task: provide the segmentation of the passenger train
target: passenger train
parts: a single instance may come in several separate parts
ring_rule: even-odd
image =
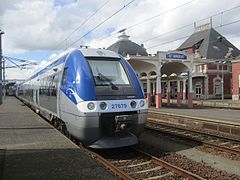
[[[105,49],[98,49],[82,48],[80,49],[73,49],[64,53],[59,56],[49,65],[18,86],[16,92],[16,96],[26,104],[49,120],[53,125],[65,133],[78,140],[86,146],[93,148],[114,148],[128,146],[137,144],[139,135],[143,131],[147,116],[147,106],[141,86],[135,73],[132,67],[123,57],[116,53]]]

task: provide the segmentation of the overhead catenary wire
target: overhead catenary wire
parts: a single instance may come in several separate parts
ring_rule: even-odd
[[[180,5],[165,11],[150,18],[148,18],[132,25],[128,27],[126,27],[127,30],[131,29],[137,26],[150,21],[158,17],[168,13],[175,10],[185,6],[197,0],[192,0],[190,1],[189,1]]]
[[[2,58],[6,61],[7,60],[16,66],[20,68],[19,64],[16,63],[9,58],[5,57]]]
[[[160,13],[160,14],[155,15],[152,17],[146,19],[142,21],[136,23],[127,27],[123,28],[120,29],[122,30],[119,30],[116,32],[110,35],[111,36],[113,36],[119,33],[119,31],[124,30],[122,29],[127,30],[128,30],[137,26],[145,23],[149,21],[153,20],[153,19],[168,13],[182,7],[187,5],[197,0],[192,0],[190,1],[189,1],[185,3],[170,9]],[[103,39],[107,38],[105,37],[103,38],[101,39]]]
[[[159,35],[145,40],[140,43],[142,44],[152,40],[156,39],[164,35],[174,32],[178,31],[185,28],[193,25],[195,23],[190,23],[172,30]],[[205,18],[200,19],[194,22],[196,22],[197,23],[210,18],[211,17],[215,17],[219,15],[222,15],[227,12],[231,11],[235,9],[240,8],[240,5],[238,5],[233,7],[219,12]],[[143,20],[141,24],[140,22],[125,28],[124,29],[126,30],[130,28],[128,27],[134,27],[138,25],[145,23],[143,22]],[[185,36],[183,37],[177,39],[180,40],[188,37],[190,36]],[[166,42],[160,45],[167,44],[172,42],[174,41],[169,41],[167,42]],[[110,36],[113,36],[117,34],[119,33],[115,33]],[[158,16],[156,15],[151,18]],[[147,48],[150,49],[154,47],[149,47],[151,48]],[[176,7],[174,8],[172,9],[174,9],[178,8]],[[189,4],[191,2],[190,0]],[[150,18],[149,18],[150,20],[152,19]],[[144,21],[146,21],[145,19]],[[221,23],[222,25],[222,22]]]
[[[86,21],[84,21],[76,28],[63,40],[56,46],[56,48],[68,39],[70,39],[68,38],[72,36],[72,34],[73,34],[78,30],[84,25],[95,15],[102,9],[111,1],[109,0],[108,0],[104,2],[102,6],[101,6],[95,11],[87,18],[84,20]]]
[[[70,33],[60,42],[52,49],[56,49],[62,44],[66,41],[77,31],[84,25],[94,16],[106,6],[111,0],[107,0],[98,8],[90,15],[78,26]],[[49,53],[42,58],[44,59],[52,53]]]
[[[172,40],[168,41],[158,44],[152,46],[148,48],[145,48],[148,50],[159,46],[167,44],[178,41],[179,40],[185,39],[186,38],[190,36],[192,34],[188,34],[190,35],[185,36]]]
[[[226,11],[231,11],[232,10],[240,7],[240,5],[237,6],[227,10],[223,11],[220,13],[215,14],[215,16],[220,14],[223,13],[228,12]],[[97,10],[101,10],[110,0],[106,0],[108,1],[105,1],[103,5],[98,9]],[[128,27],[128,28],[137,24],[141,23],[141,22],[135,24],[134,24]],[[178,30],[176,29],[174,30],[173,30],[169,32],[166,33],[168,33]],[[63,40],[64,42],[68,36]],[[186,2],[189,3],[193,1],[188,1],[190,2]],[[181,27],[177,29],[183,28],[184,27]],[[97,11],[94,13],[96,14],[97,12]],[[189,23],[188,27],[190,25]],[[142,22],[142,24],[143,23],[145,22]],[[164,35],[166,34],[165,32]],[[160,35],[161,36],[164,34]],[[157,16],[156,14],[155,16]],[[214,16],[213,14],[212,16]],[[204,19],[206,19],[205,17]],[[199,21],[201,21],[200,19]],[[185,26],[187,26],[186,24]],[[72,33],[74,33],[73,31]],[[192,26],[192,23],[191,24]]]
[[[191,24],[187,24],[183,26],[179,27],[167,32],[161,34],[151,38],[145,40],[140,43],[142,44],[152,40],[156,39],[164,35],[174,32],[178,31],[185,28],[193,25],[194,23],[189,23]],[[200,19],[194,22],[196,22],[196,23],[211,18],[209,17],[213,17],[224,14],[225,13],[231,11],[235,9],[240,8],[240,5],[236,5],[238,6],[235,6],[231,8],[221,11],[205,18]],[[148,19],[144,20],[128,27],[122,29],[126,30],[130,28],[130,27],[134,27],[136,26],[144,23],[148,21],[146,20]],[[186,3],[176,7],[170,10],[167,11],[169,12],[176,9],[188,4],[189,3],[193,2],[191,1],[190,1]],[[151,20],[154,18],[159,16],[158,15],[162,14],[165,12],[161,13],[150,18],[147,18]],[[119,30],[118,32],[112,34],[109,36],[113,36],[117,34],[118,34]],[[186,38],[185,36],[181,38],[178,40]],[[100,40],[107,38],[105,37]],[[166,10],[165,15],[167,12]]]
[[[30,68],[29,66],[37,65],[37,63],[29,60],[16,58],[7,56],[3,56],[3,58],[5,62],[7,61],[11,63],[12,64],[14,65],[10,66],[6,66],[5,69],[14,68],[24,69],[28,69]],[[15,62],[20,62],[19,64]]]
[[[158,38],[164,35],[174,32],[178,31],[185,28],[193,25],[193,23],[190,23],[174,29],[170,31],[163,33],[154,37],[147,39],[143,41],[142,42],[142,43],[146,43],[147,42]],[[196,21],[195,22],[197,23],[210,18],[213,17],[217,17],[215,16],[221,15],[221,16],[225,13],[231,11],[235,9],[240,8],[240,5],[236,5],[238,6],[235,6],[226,10],[219,12],[205,18],[200,19]],[[221,23],[222,25],[222,22]]]
[[[190,1],[189,1],[180,5],[165,11],[153,16],[154,17],[151,17],[136,23],[127,27],[121,29],[123,29],[128,30],[133,28],[139,25],[143,24],[156,18],[163,15],[168,13],[177,9],[185,6],[197,0],[192,0]],[[115,33],[113,34],[112,35],[112,36],[118,34],[119,30]]]
[[[3,56],[4,58],[9,60],[10,59],[13,61],[21,62],[25,62],[36,65],[37,63],[33,61],[24,59],[17,58],[8,56]]]
[[[80,40],[95,30],[107,21],[113,17],[127,7],[135,1],[136,0],[131,0],[131,1],[115,12],[110,16],[104,20],[102,21],[93,28],[79,38],[77,40],[70,44],[70,46],[72,46]]]
[[[187,35],[189,36],[184,36],[173,40],[169,41],[154,45],[146,49],[148,50],[159,46],[167,44],[178,41],[182,39],[184,39],[190,36],[192,34]],[[236,20],[228,23],[222,24],[218,26],[214,27],[216,29],[227,26],[238,23],[240,22],[240,18],[239,20]],[[211,41],[211,42],[215,42],[219,40],[213,40],[215,41]],[[195,41],[190,41],[193,42],[197,42]]]

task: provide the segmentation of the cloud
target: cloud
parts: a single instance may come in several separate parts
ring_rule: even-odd
[[[128,3],[131,0],[115,1],[109,1],[104,8],[103,8],[86,23],[80,27],[80,25],[107,1],[97,0],[86,1],[74,0],[36,0],[32,1],[20,0],[1,0],[0,13],[0,27],[5,33],[3,36],[3,50],[4,54],[21,53],[36,51],[61,50],[67,47],[101,22]],[[132,27],[126,31],[131,40],[139,44],[143,43],[149,53],[156,53],[156,51],[174,49],[178,47],[185,39],[174,41],[182,37],[194,33],[193,23],[197,21],[208,17],[220,12],[220,15],[213,17],[213,26],[215,27],[235,21],[239,20],[240,14],[239,8],[221,14],[224,10],[237,6],[239,2],[232,0],[222,0],[221,2],[217,0],[196,0],[183,7],[173,10],[165,14],[159,16],[145,23]],[[129,27],[137,23],[174,8],[189,1],[190,0],[171,0],[167,1],[163,0],[138,0],[109,20],[85,37],[72,46],[77,48],[80,44],[98,48],[107,47],[118,40],[116,32],[121,29]],[[240,40],[239,35],[240,23],[236,23],[231,25],[216,28],[222,35],[226,37],[235,45],[240,48]],[[185,28],[170,33],[168,32],[188,24],[191,24]],[[79,29],[73,33],[66,41],[62,41],[78,27],[79,27]],[[156,36],[160,36],[150,41],[144,42],[145,40]],[[205,20],[197,23],[198,25],[208,22],[210,20]],[[160,44],[154,48],[149,49],[147,48]],[[43,58],[47,55],[43,55]]]
[[[78,2],[76,1],[78,0],[54,0],[54,6],[63,6],[68,5],[74,3]]]
[[[4,25],[5,37],[4,36],[6,52],[17,51],[49,50],[58,49],[62,49],[71,44],[77,39],[94,27],[99,23],[114,13],[129,1],[114,1],[110,2],[100,11],[94,16],[82,27],[77,31],[65,42],[58,46],[59,42],[63,41],[67,36],[98,8],[104,3],[99,0],[94,0],[87,2],[72,0],[68,1],[64,0],[38,0],[30,1],[18,0],[11,4],[5,0],[1,9],[1,21]],[[196,1],[157,17],[150,21],[132,28],[127,31],[133,41],[140,43],[147,37],[153,37],[168,31],[207,17],[215,13],[223,11],[223,10],[237,5],[237,2],[232,0],[231,3],[227,0],[219,1],[215,0],[211,1],[206,0],[198,1]],[[115,30],[119,30],[137,23],[185,3],[189,1],[169,0],[171,1],[158,0],[154,1],[146,0],[141,0],[123,10],[120,14],[115,16],[86,37],[77,42],[74,46],[87,43],[90,44],[98,44],[106,47],[113,43],[118,39],[109,38],[109,40],[102,40],[101,37],[107,37]],[[176,39],[182,35],[191,34],[193,31],[193,25],[191,30],[187,29],[181,32],[172,33],[146,43],[146,47],[170,39]],[[239,8],[232,12],[224,13],[221,18],[218,16],[213,18],[215,24],[218,25],[220,18],[224,23],[238,18],[240,14]],[[227,32],[222,28],[222,32],[227,33],[236,32],[237,28],[232,29]]]

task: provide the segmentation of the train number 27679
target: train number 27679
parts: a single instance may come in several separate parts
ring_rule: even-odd
[[[122,103],[120,104],[113,104],[111,105],[112,109],[120,109],[127,108],[127,105]]]

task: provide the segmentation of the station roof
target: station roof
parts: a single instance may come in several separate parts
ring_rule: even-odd
[[[240,51],[223,36],[214,29],[211,27],[206,29],[200,30],[195,30],[195,32],[177,49],[180,50],[186,50],[190,48],[192,48],[194,53],[195,50],[198,50],[199,53],[202,58],[211,59],[224,59],[226,55],[229,51],[229,49],[232,49],[232,57],[236,57],[240,55]]]
[[[144,48],[142,44],[141,46],[130,40],[129,39],[130,36],[127,36],[124,31],[124,33],[118,37],[120,39],[117,42],[109,46],[107,49],[118,53],[122,55],[123,56],[130,55],[134,55],[147,56],[148,54],[145,48]]]

